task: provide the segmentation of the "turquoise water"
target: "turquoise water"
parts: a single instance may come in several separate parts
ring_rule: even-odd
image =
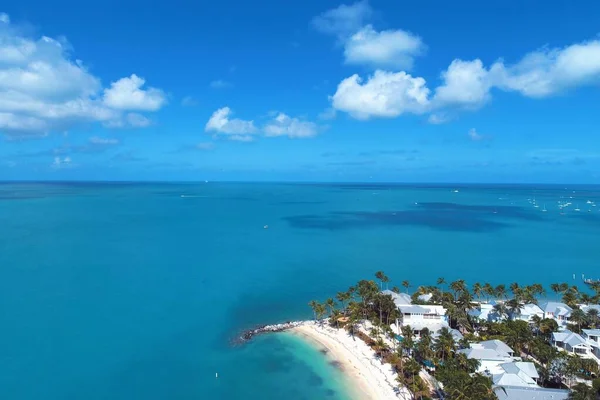
[[[283,335],[263,337],[244,347],[230,346],[238,331],[258,324],[311,317],[308,300],[322,299],[381,269],[397,284],[408,279],[413,285],[434,283],[437,277],[507,283],[517,280],[521,283],[580,282],[580,275],[598,276],[600,212],[586,200],[600,203],[600,189],[592,187],[556,188],[462,186],[457,194],[450,187],[355,185],[205,184],[0,184],[0,398],[7,399],[232,399],[245,398],[280,399],[345,398],[341,374],[317,352],[298,339]],[[556,202],[571,195],[573,204],[561,216]],[[535,197],[541,208],[534,208],[528,199]]]

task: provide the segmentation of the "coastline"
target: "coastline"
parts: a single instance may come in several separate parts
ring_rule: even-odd
[[[313,322],[307,322],[301,325],[293,327],[287,331],[302,338],[313,345],[326,350],[328,356],[338,363],[342,371],[351,383],[353,387],[351,391],[352,398],[373,400],[380,399],[410,399],[410,395],[406,389],[401,389],[398,393],[393,389],[398,386],[396,379],[397,375],[389,364],[383,364],[375,357],[375,353],[360,339],[354,340],[345,330],[333,328],[325,325],[321,326]]]

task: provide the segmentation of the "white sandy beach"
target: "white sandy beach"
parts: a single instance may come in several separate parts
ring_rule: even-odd
[[[410,395],[406,389],[402,388],[399,394],[394,391],[394,387],[398,386],[396,379],[397,375],[392,369],[391,364],[382,364],[375,356],[375,352],[371,349],[359,338],[353,339],[345,330],[332,328],[326,325],[320,326],[313,322],[308,322],[289,331],[297,334],[327,350],[329,355],[340,364],[343,371],[355,385],[356,399],[410,399]]]

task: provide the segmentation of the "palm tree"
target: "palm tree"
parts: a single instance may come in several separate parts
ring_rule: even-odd
[[[505,285],[501,284],[495,287],[495,294],[499,299],[503,299],[506,298],[507,293]]]
[[[398,294],[400,293],[400,289],[396,286],[395,286],[391,289],[392,291],[393,292]]]
[[[335,309],[336,305],[335,300],[334,302],[333,298],[328,298],[325,303],[325,305],[329,310],[330,316],[332,315]]]
[[[483,294],[483,289],[482,285],[478,282],[476,282],[473,286],[473,293],[474,295],[477,299],[479,302],[482,292]]]
[[[586,323],[587,317],[586,313],[582,310],[578,308],[575,308],[571,313],[570,317],[570,321],[576,324],[577,324],[578,330],[577,334],[581,332],[581,325]]]
[[[338,292],[336,296],[336,299],[342,304],[342,308],[345,315],[346,312],[346,301],[350,300],[351,296],[348,292]]]
[[[448,328],[445,327],[440,330],[438,337],[435,340],[434,345],[434,349],[438,358],[443,362],[454,352],[456,348],[456,344],[454,338]]]
[[[383,271],[377,271],[375,275],[375,276],[380,282],[380,288],[383,292],[383,283],[385,283],[389,282],[389,278],[385,275]]]
[[[404,280],[403,282],[402,280],[402,286],[406,289],[406,293],[408,294],[408,290],[410,286],[410,282],[408,280]]]
[[[498,314],[500,320],[501,320],[508,317],[508,309],[506,303],[507,302],[497,302],[493,307],[494,311]]]
[[[314,319],[317,320],[317,311],[319,307],[320,304],[315,300],[312,300],[308,303],[311,308],[312,308],[314,316]]]
[[[454,292],[454,297],[456,301],[458,298],[458,294],[462,292],[466,291],[466,287],[465,282],[464,280],[459,280],[452,282],[450,285],[451,290]]]
[[[560,284],[556,283],[552,283],[550,286],[551,290],[555,293],[556,297],[558,297],[558,294],[561,293],[561,288]]]
[[[598,400],[598,391],[584,383],[578,383],[572,387],[568,399],[573,400]]]
[[[490,283],[485,283],[483,287],[483,292],[486,296],[486,301],[489,302],[491,297],[495,295],[495,291],[493,287]]]
[[[587,319],[589,324],[592,329],[596,329],[600,323],[600,318],[598,309],[592,308],[591,308],[587,310]]]
[[[442,292],[443,294],[443,287],[445,284],[446,283],[445,278],[441,277],[437,279],[437,285],[442,289],[440,289]]]

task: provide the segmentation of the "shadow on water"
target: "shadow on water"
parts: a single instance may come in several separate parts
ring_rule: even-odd
[[[496,231],[511,226],[508,222],[501,222],[507,219],[533,221],[545,221],[546,219],[521,207],[509,206],[466,205],[452,203],[443,203],[434,202],[416,204],[414,208],[410,210],[369,212],[365,211],[341,212],[333,212],[322,215],[303,215],[291,216],[283,218],[293,227],[304,229],[320,229],[333,231],[351,229],[390,226],[422,226],[443,231],[476,232],[487,232]]]

